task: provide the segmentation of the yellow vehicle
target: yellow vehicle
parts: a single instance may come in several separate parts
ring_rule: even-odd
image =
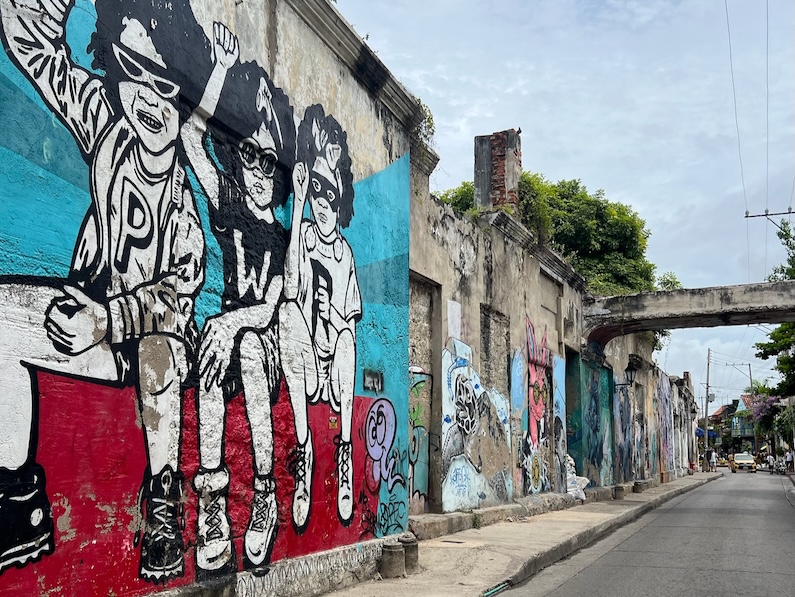
[[[743,453],[735,454],[733,461],[732,472],[736,472],[738,469],[743,470],[747,470],[750,472],[756,472],[757,465],[752,456],[746,452]]]
[[[717,466],[722,467],[728,466],[728,460],[724,457],[720,457],[717,462]]]

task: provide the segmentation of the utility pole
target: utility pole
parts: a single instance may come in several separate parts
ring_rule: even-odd
[[[708,348],[708,355],[706,379],[706,390],[704,402],[704,438],[705,442],[704,459],[704,468],[706,468],[707,456],[707,451],[709,443],[708,438],[708,414],[709,392],[709,373],[711,357],[711,349]]]
[[[749,370],[749,392],[751,396],[752,402],[756,397],[754,389],[752,376],[751,369],[751,365],[749,362],[748,366]],[[758,447],[758,442],[757,438],[756,425],[754,425],[754,451],[756,454]]]

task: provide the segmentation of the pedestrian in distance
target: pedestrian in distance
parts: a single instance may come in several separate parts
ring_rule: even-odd
[[[717,456],[715,451],[712,451],[710,455],[710,472],[716,472],[717,468]]]
[[[770,475],[771,474],[773,474],[775,466],[775,458],[772,453],[769,453],[767,457],[767,462]]]
[[[793,472],[793,468],[794,460],[793,453],[792,449],[788,449],[785,454],[785,459],[787,472]]]

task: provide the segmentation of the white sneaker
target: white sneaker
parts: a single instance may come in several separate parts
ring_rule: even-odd
[[[232,565],[233,551],[231,536],[230,522],[227,511],[227,502],[226,498],[229,482],[229,472],[223,468],[216,471],[199,473],[194,477],[194,485],[199,496],[198,508],[196,558],[197,567],[206,571],[217,571]]]
[[[346,442],[340,439],[334,438],[337,445],[335,452],[335,458],[337,465],[338,489],[337,504],[338,516],[343,525],[347,526],[351,522],[353,514],[353,489],[352,466],[352,445],[350,441]]]
[[[297,445],[290,467],[295,479],[295,488],[293,497],[292,510],[293,523],[297,533],[301,534],[306,529],[311,508],[311,490],[314,464],[312,438],[311,431],[308,431],[306,443]]]
[[[246,558],[251,565],[258,567],[268,563],[278,528],[278,513],[275,493],[276,487],[275,480],[271,474],[264,478],[255,478],[254,485],[254,495],[251,514],[244,540]]]

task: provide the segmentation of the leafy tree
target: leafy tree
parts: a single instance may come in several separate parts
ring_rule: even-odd
[[[776,418],[781,410],[778,405],[779,399],[777,396],[762,395],[755,396],[752,402],[752,415],[757,434],[767,436],[773,431]]]
[[[649,231],[637,213],[630,206],[608,200],[601,189],[591,194],[580,180],[561,180],[554,184],[538,173],[523,172],[518,187],[520,220],[535,236],[538,243],[550,245],[562,254],[587,281],[592,292],[601,295],[625,294],[655,289],[655,266],[647,260],[646,253]],[[474,184],[468,181],[441,194],[441,198],[460,213],[474,208]],[[674,274],[667,273],[660,280],[679,283]]]
[[[535,234],[537,241],[541,244],[547,243],[554,234],[554,227],[552,217],[551,201],[555,193],[554,185],[545,179],[543,175],[525,171],[520,178],[518,186],[519,206],[519,216],[522,223]]]
[[[764,360],[775,358],[776,364],[775,369],[782,374],[782,379],[775,389],[776,394],[787,396],[795,395],[795,323],[783,323],[768,334],[768,342],[755,343],[756,356]],[[795,233],[787,220],[782,220],[778,228],[777,235],[784,246],[787,256],[785,262],[775,267],[768,278],[769,281],[795,280]]]
[[[683,287],[682,283],[678,279],[675,273],[669,271],[664,273],[658,277],[657,284],[660,290],[672,291],[673,290],[682,289]]]
[[[661,290],[670,291],[684,288],[683,286],[674,273],[669,271],[664,273],[657,278],[657,287]],[[661,330],[653,332],[653,350],[657,351],[663,349],[665,340],[669,338],[671,334],[669,330]]]
[[[745,387],[744,393],[752,395],[756,397],[763,396],[768,396],[773,394],[773,388],[767,386],[767,379],[763,382],[752,378],[750,386]]]
[[[795,407],[792,406],[788,406],[774,419],[774,427],[776,431],[790,446],[793,445],[793,429],[795,426]]]
[[[474,183],[469,181],[464,181],[459,186],[441,193],[440,198],[443,202],[447,203],[452,206],[455,211],[462,213],[474,208]]]
[[[624,294],[647,290],[653,290],[655,286],[654,265],[647,260],[645,255],[649,233],[644,221],[629,206],[607,200],[601,190],[590,194],[579,180],[559,181],[551,200],[553,233],[553,242],[572,255],[572,265],[588,279],[591,290],[597,294]]]

